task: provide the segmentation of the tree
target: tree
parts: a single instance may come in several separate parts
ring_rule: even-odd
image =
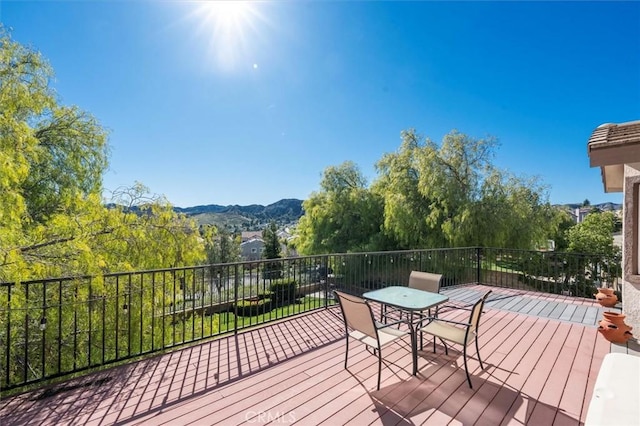
[[[332,166],[326,169],[320,184],[321,190],[312,194],[303,204],[304,214],[300,219],[296,233],[295,245],[299,252],[305,254],[321,254],[319,253],[377,250],[389,245],[382,231],[383,211],[382,199],[366,188],[366,180],[354,162],[346,162],[336,167]]]
[[[102,177],[108,163],[107,133],[93,116],[74,106],[60,105],[50,84],[53,78],[53,71],[39,53],[13,41],[5,30],[0,27],[0,281],[17,281],[64,275],[92,274],[137,269],[162,268],[197,263],[204,259],[204,245],[195,222],[174,212],[170,204],[162,197],[145,195],[148,191],[141,183],[114,191],[111,207],[107,209],[102,198]]]
[[[0,340],[7,342],[8,324],[26,324],[23,328],[11,328],[9,359],[27,358],[22,366],[15,362],[2,371],[0,381],[9,382],[24,368],[53,371],[57,368],[30,362],[29,355],[33,351],[32,336],[43,332],[42,349],[48,363],[75,367],[78,359],[94,358],[87,365],[113,355],[113,345],[142,341],[143,336],[150,336],[150,324],[108,338],[99,350],[88,346],[89,334],[109,335],[125,305],[129,315],[141,318],[160,318],[164,316],[163,306],[180,298],[179,289],[162,301],[151,292],[144,292],[142,275],[131,274],[123,281],[106,273],[166,268],[199,264],[205,259],[205,241],[195,221],[177,213],[164,197],[148,194],[148,189],[139,183],[114,191],[110,205],[102,197],[102,178],[107,166],[107,133],[91,115],[74,106],[60,105],[50,84],[53,77],[52,70],[40,54],[11,40],[7,32],[0,26],[0,282],[7,283],[0,295]],[[44,278],[91,275],[89,280],[61,280],[55,292],[46,282],[26,284],[22,282]],[[29,320],[30,311],[36,308],[56,326],[40,330],[38,322]],[[100,312],[77,308],[97,298],[105,302]],[[164,334],[156,333],[154,339],[172,338],[167,327]],[[89,333],[58,333],[72,327]],[[38,288],[43,300],[34,299],[34,288]],[[182,283],[187,279],[186,273],[181,277],[172,276]]]
[[[575,295],[589,297],[593,295],[596,288],[612,284],[621,273],[620,266],[621,249],[614,244],[613,233],[615,229],[616,217],[613,212],[595,212],[586,216],[583,221],[567,230],[568,248],[565,263],[565,284],[568,285],[572,281],[577,284]],[[581,254],[578,258],[583,258],[583,262],[572,261],[571,253]],[[586,288],[586,294],[580,294],[578,289]]]
[[[267,228],[263,229],[262,236],[265,244],[264,248],[263,257],[267,259],[276,259],[281,257],[281,248],[279,239],[277,233],[277,227],[275,222],[270,222]]]
[[[555,250],[560,252],[568,250],[569,244],[567,231],[571,228],[576,225],[574,220],[566,210],[556,209],[556,214],[553,222],[554,226],[553,231],[549,238],[555,241]]]
[[[619,248],[613,244],[613,234],[615,230],[617,218],[615,214],[611,212],[602,212],[588,214],[583,221],[567,230],[568,252],[596,254],[615,255],[619,253]]]
[[[266,259],[277,259],[281,258],[281,248],[279,239],[277,233],[277,227],[276,223],[272,221],[263,231],[262,236],[264,243],[264,250],[262,256]],[[282,277],[282,262],[274,261],[276,262],[266,262],[264,270],[264,278],[268,278],[270,279]]]
[[[206,262],[210,266],[209,271],[210,282],[217,290],[219,294],[224,287],[224,277],[221,276],[225,268],[215,265],[237,262],[241,260],[240,236],[234,238],[226,229],[217,227],[213,225],[208,225],[203,227],[202,234],[205,240]]]
[[[241,253],[239,237],[235,237],[224,228],[219,228],[209,224],[203,231],[203,235],[207,236],[206,250],[207,256],[206,260],[207,264],[218,264],[238,262],[241,257]]]
[[[548,218],[553,214],[546,198],[545,189],[535,178],[523,179],[494,167],[491,161],[498,143],[494,138],[474,139],[455,131],[445,136],[441,145],[420,136],[414,130],[402,131],[402,143],[398,152],[386,154],[377,164],[379,176],[372,188],[384,201],[384,230],[399,243],[399,249],[461,246],[495,246],[515,248],[532,248],[544,241],[549,233]]]

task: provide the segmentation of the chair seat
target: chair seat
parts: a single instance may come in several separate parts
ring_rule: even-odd
[[[357,296],[334,290],[334,294],[339,302],[343,316],[345,325],[345,359],[344,368],[347,369],[349,348],[349,343],[350,339],[354,339],[374,349],[372,354],[377,355],[378,361],[378,369],[377,390],[380,390],[382,363],[382,347],[394,341],[397,341],[409,333],[411,339],[411,348],[415,349],[415,342],[414,335],[411,331],[401,330],[397,322],[398,328],[393,327],[396,323],[385,325],[376,322],[370,305],[363,299]],[[405,321],[401,321],[406,324],[407,328],[411,329],[411,325]]]
[[[380,348],[394,341],[400,337],[404,336],[409,334],[409,331],[396,329],[397,328],[388,327],[386,328],[378,329],[378,335],[380,342]],[[348,334],[353,338],[365,344],[374,348],[377,348],[377,343],[376,339],[365,334],[357,330],[353,330]]]
[[[478,326],[485,302],[491,291],[487,291],[473,306],[470,311],[470,318],[468,323],[464,323],[447,320],[442,318],[433,320],[425,326],[420,329],[421,332],[433,335],[433,342],[434,354],[436,350],[436,337],[444,343],[445,353],[448,353],[446,341],[457,343],[463,346],[463,360],[468,383],[470,388],[473,388],[467,364],[467,346],[473,341],[475,345],[477,357],[480,364],[480,368],[484,369],[480,356],[478,340]]]
[[[452,341],[461,345],[465,345],[465,339],[466,329],[461,328],[453,325],[434,320],[427,325],[421,329],[422,332],[434,335],[446,340]],[[472,341],[470,338],[467,342],[468,343]]]

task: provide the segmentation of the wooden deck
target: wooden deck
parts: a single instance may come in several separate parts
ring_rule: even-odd
[[[234,425],[238,424],[361,425],[578,425],[584,421],[595,379],[604,355],[610,351],[610,344],[596,333],[601,307],[590,301],[495,289],[483,314],[480,332],[480,349],[485,367],[482,371],[476,359],[472,358],[469,363],[474,389],[468,388],[460,351],[453,349],[446,357],[440,345],[434,355],[430,341],[420,353],[418,376],[411,376],[411,356],[409,341],[385,347],[381,389],[376,392],[377,360],[358,344],[351,344],[348,370],[344,369],[344,329],[339,309],[334,307],[259,328],[63,383],[51,388],[23,394],[0,401],[0,425],[97,425],[126,424],[153,425]],[[451,299],[463,304],[476,300],[487,287],[473,286],[446,290]],[[440,315],[450,318],[466,319],[468,311],[446,310]]]

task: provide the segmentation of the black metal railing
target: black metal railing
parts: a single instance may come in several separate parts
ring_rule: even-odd
[[[480,271],[478,277],[479,283],[495,286],[587,298],[593,298],[598,288],[604,286],[613,288],[621,301],[621,257],[590,254],[567,253],[548,251],[532,251],[504,249],[484,248],[479,251],[479,263]]]
[[[121,273],[98,276],[71,277],[0,284],[0,392],[170,349],[316,309],[324,308],[334,303],[331,290],[339,289],[355,294],[391,285],[406,285],[411,269],[443,273],[445,287],[473,283],[570,295],[578,297],[592,297],[596,288],[605,284],[616,287],[620,273],[620,260],[591,255],[573,255],[561,253],[479,248],[443,249],[337,254]]]

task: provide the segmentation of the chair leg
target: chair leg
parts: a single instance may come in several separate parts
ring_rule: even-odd
[[[411,346],[412,358],[413,370],[411,374],[416,375],[418,370],[417,341],[417,334],[416,336],[417,331],[413,332],[412,326],[410,326],[410,334]],[[421,339],[422,337],[422,332],[421,334]]]
[[[442,343],[445,349],[445,355],[448,355],[448,347],[445,341],[441,338],[440,339],[440,340]],[[434,347],[435,345],[435,337],[434,339]]]
[[[463,355],[465,371],[467,378],[468,383],[470,388],[472,389],[472,384],[470,378],[470,376],[468,370],[467,362],[466,345],[463,348]]]
[[[347,334],[346,339],[346,346],[345,357],[345,361],[344,368],[347,369],[348,352],[349,348],[349,337]]]
[[[382,359],[381,354],[381,350],[379,347],[378,352],[378,375],[377,390],[380,390],[381,377]]]
[[[475,340],[476,350],[477,356],[482,370],[484,370],[484,369],[481,358],[479,350],[479,348],[477,336],[476,336]]]

